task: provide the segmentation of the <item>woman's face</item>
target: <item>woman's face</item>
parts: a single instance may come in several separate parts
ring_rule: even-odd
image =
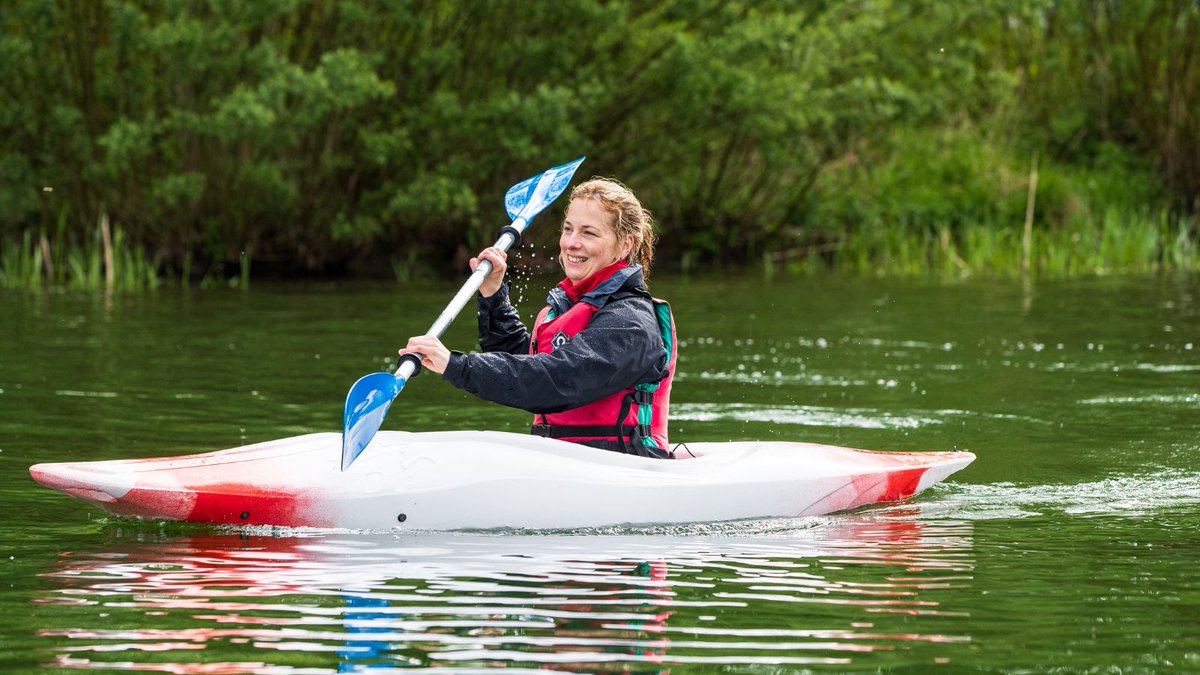
[[[576,284],[600,270],[629,255],[633,245],[632,236],[626,237],[624,242],[619,241],[612,223],[613,216],[601,208],[598,203],[590,199],[577,199],[570,202],[560,235],[560,258],[568,279]]]

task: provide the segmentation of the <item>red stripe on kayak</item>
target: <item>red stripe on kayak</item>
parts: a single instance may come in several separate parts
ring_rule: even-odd
[[[192,503],[193,495],[175,490],[149,489],[134,487],[120,497],[106,502],[88,499],[93,503],[118,516],[150,520],[185,520]]]
[[[881,496],[880,501],[898,501],[906,499],[914,495],[917,491],[921,479],[927,468],[917,468],[889,473],[887,477],[887,487],[885,493]]]
[[[302,500],[295,494],[264,492],[247,492],[248,485],[240,484],[205,486],[205,491],[196,493],[196,499],[186,521],[217,524],[276,525],[296,527],[319,526],[323,524],[311,522],[305,515]]]

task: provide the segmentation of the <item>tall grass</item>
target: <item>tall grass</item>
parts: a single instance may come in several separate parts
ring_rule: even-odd
[[[954,228],[929,229],[878,224],[842,233],[835,241],[793,249],[783,254],[765,254],[760,268],[767,278],[780,274],[807,276],[831,271],[865,276],[1014,277],[1025,274],[1022,233],[1020,224],[971,223]],[[1200,251],[1195,238],[1199,223],[1194,219],[1174,220],[1166,213],[1125,212],[1110,208],[1099,221],[1074,220],[1069,228],[1034,229],[1029,273],[1047,278],[1168,271],[1200,272]]]
[[[1089,165],[1062,165],[1047,159],[1038,170],[1036,183],[1030,153],[970,127],[898,132],[889,146],[855,156],[821,177],[817,202],[786,255],[785,271],[806,274],[824,268],[871,275],[1011,276],[1025,273],[1023,238],[1027,208],[1032,216],[1029,273],[1053,277],[1166,270],[1200,271],[1196,217],[1174,217],[1153,170],[1113,145],[1096,146]],[[765,273],[778,272],[779,255],[763,257],[771,262]],[[1030,205],[1030,184],[1037,186]]]
[[[111,285],[106,275],[103,225],[98,224],[92,235],[84,242],[73,241],[64,234],[66,228],[60,227],[52,234],[26,230],[19,241],[0,239],[0,287],[15,289],[65,288],[75,290],[145,290],[157,288],[161,284],[158,261],[133,245],[121,227],[114,227],[111,233],[112,278]]]
[[[1008,226],[974,223],[933,233],[926,229],[881,226],[847,234],[831,248],[832,254],[823,261],[813,256],[787,264],[784,269],[791,274],[809,274],[822,267],[860,275],[887,276],[1020,276],[1023,272],[1022,230],[1016,223]],[[1076,219],[1069,227],[1033,230],[1031,273],[1042,277],[1059,278],[1076,276],[1167,271],[1200,272],[1200,250],[1193,236],[1198,224],[1195,219],[1172,220],[1167,213],[1124,212],[1111,208],[1097,221]],[[778,265],[772,265],[769,274],[778,271]]]
[[[418,252],[415,250],[409,250],[403,258],[394,257],[391,261],[394,277],[397,282],[402,284],[411,282],[419,276],[420,270],[418,260]]]
[[[27,288],[36,289],[41,287],[45,275],[41,249],[33,238],[32,232],[26,230],[20,243],[8,242],[0,245],[0,285],[6,288]]]

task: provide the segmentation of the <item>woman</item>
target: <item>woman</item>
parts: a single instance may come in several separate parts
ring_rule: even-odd
[[[644,282],[654,255],[653,219],[628,188],[612,180],[595,178],[574,187],[561,229],[559,261],[567,276],[550,294],[531,334],[521,322],[505,285],[506,253],[490,247],[469,262],[473,270],[484,259],[494,267],[479,289],[478,312],[482,353],[468,355],[448,350],[435,336],[411,337],[402,353],[418,354],[424,367],[441,374],[444,380],[481,398],[535,413],[532,433],[612,450],[651,457],[671,458],[667,438],[667,416],[676,355],[673,321],[666,303],[651,298]]]

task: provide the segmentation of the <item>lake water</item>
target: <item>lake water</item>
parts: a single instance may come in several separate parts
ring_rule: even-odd
[[[315,431],[339,431],[345,390],[361,375],[384,368],[406,336],[424,331],[456,288],[453,284],[255,285],[250,291],[171,289],[136,295],[0,292],[0,671],[84,669],[176,673],[330,673],[374,669],[686,672],[1045,672],[1150,673],[1200,670],[1200,277],[1145,277],[1046,282],[976,281],[957,283],[831,278],[765,280],[715,277],[655,279],[654,291],[672,300],[680,329],[680,372],[673,395],[672,440],[795,439],[890,451],[972,449],[977,462],[915,501],[818,518],[568,532],[369,533],[232,530],[120,521],[32,482],[26,469],[36,462],[189,454]],[[384,428],[527,430],[526,415],[473,399],[426,375],[402,392]],[[446,336],[455,348],[471,347],[474,318],[467,312]],[[526,316],[536,312],[548,279],[518,288]]]

